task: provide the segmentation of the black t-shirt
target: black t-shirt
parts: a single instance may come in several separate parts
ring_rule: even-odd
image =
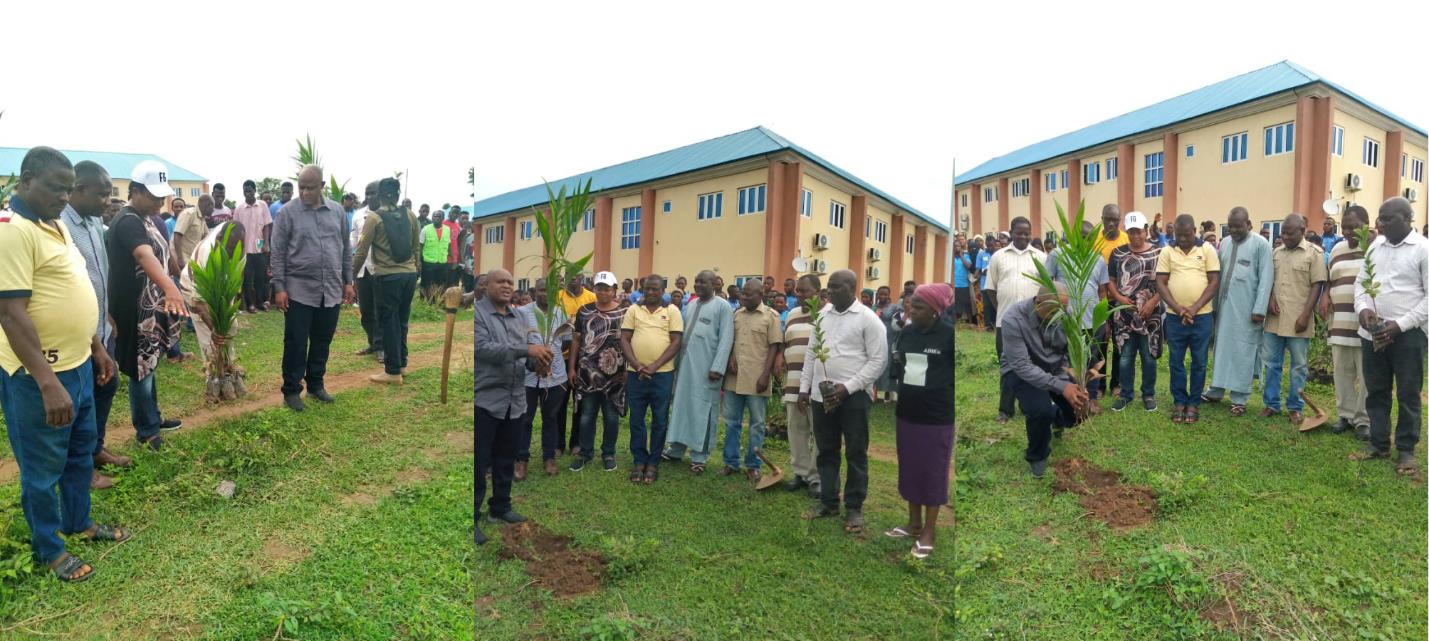
[[[139,311],[139,301],[148,279],[132,253],[139,245],[150,245],[156,256],[161,255],[161,248],[155,247],[141,217],[134,209],[126,206],[113,221],[106,235],[106,249],[110,266],[109,290],[110,314],[114,319],[116,332],[116,360],[121,372],[132,376],[136,368],[137,343],[136,339]]]
[[[952,425],[954,418],[954,330],[953,325],[936,321],[929,330],[925,331],[911,324],[903,328],[899,335],[895,349],[895,358],[902,375],[898,391],[899,399],[895,413],[898,418],[912,422],[930,425]]]

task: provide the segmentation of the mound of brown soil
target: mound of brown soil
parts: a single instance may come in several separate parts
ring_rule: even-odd
[[[571,548],[571,537],[558,535],[530,521],[502,526],[502,549],[498,555],[504,559],[519,559],[525,562],[527,572],[536,584],[552,592],[559,597],[568,597],[591,592],[599,588],[608,562],[596,551]]]
[[[1120,473],[1096,467],[1080,458],[1058,460],[1052,463],[1057,475],[1052,488],[1058,492],[1070,492],[1079,495],[1079,502],[1088,512],[1114,529],[1123,530],[1147,524],[1152,522],[1157,504],[1155,494],[1149,487],[1124,484]]]

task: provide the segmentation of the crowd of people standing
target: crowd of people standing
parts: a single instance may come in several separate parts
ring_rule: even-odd
[[[1307,233],[1307,218],[1292,212],[1279,225],[1279,237],[1271,239],[1268,226],[1253,234],[1249,211],[1235,206],[1225,218],[1225,238],[1216,238],[1214,221],[1197,222],[1191,215],[1177,215],[1167,234],[1138,211],[1123,215],[1113,203],[1102,209],[1096,268],[1084,292],[1068,291],[1062,278],[1055,289],[1042,288],[1031,277],[1039,263],[1055,274],[1057,250],[1045,254],[1033,241],[1029,220],[1014,218],[1009,231],[967,241],[961,234],[954,241],[956,315],[967,324],[993,332],[1002,375],[997,422],[1008,422],[1019,404],[1027,422],[1028,447],[1025,456],[1034,477],[1043,475],[1055,431],[1101,413],[1098,377],[1083,390],[1067,375],[1066,335],[1047,319],[1073,295],[1106,300],[1115,310],[1106,326],[1095,328],[1093,362],[1109,363],[1114,412],[1139,404],[1147,411],[1157,411],[1157,363],[1167,351],[1172,424],[1196,425],[1202,404],[1228,401],[1230,417],[1245,416],[1255,380],[1261,381],[1262,419],[1283,415],[1298,428],[1303,421],[1310,341],[1324,340],[1331,350],[1336,409],[1335,433],[1353,432],[1366,445],[1353,459],[1389,458],[1392,441],[1399,473],[1416,474],[1415,446],[1419,442],[1429,295],[1429,242],[1415,230],[1411,202],[1397,196],[1383,202],[1372,227],[1368,209],[1350,205],[1338,221],[1325,220],[1323,234]],[[1392,425],[1389,410],[1398,401],[1398,419]],[[1364,247],[1359,235],[1368,231],[1369,247]],[[1328,330],[1317,335],[1316,318]],[[1140,387],[1134,373],[1140,363]]]

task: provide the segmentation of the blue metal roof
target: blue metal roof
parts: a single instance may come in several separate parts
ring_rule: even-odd
[[[551,188],[558,191],[563,184],[570,190],[590,178],[593,192],[639,184],[728,163],[786,150],[792,151],[811,160],[826,169],[944,231],[948,229],[946,225],[930,218],[921,212],[760,125],[754,128],[551,182]],[[546,203],[548,199],[545,184],[540,184],[477,201],[474,205],[475,220],[528,207]]]
[[[73,164],[86,160],[95,162],[104,168],[112,178],[129,179],[135,166],[142,161],[155,160],[163,163],[168,169],[168,180],[175,181],[207,182],[207,179],[157,156],[149,154],[109,152],[60,150]],[[0,176],[19,175],[22,159],[29,150],[26,148],[0,147]]]
[[[1290,61],[1282,61],[1057,137],[1042,141],[989,160],[956,177],[955,183],[959,185],[1144,132],[1153,130],[1251,101],[1319,82],[1331,87],[1389,118],[1423,135],[1425,131],[1332,82]]]

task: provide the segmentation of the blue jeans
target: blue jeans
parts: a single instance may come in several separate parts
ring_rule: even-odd
[[[1204,388],[1208,347],[1211,335],[1213,323],[1211,314],[1198,314],[1191,325],[1184,325],[1178,315],[1168,313],[1164,321],[1167,343],[1170,351],[1169,368],[1173,401],[1176,406],[1200,407],[1200,393]],[[1185,358],[1188,348],[1190,352],[1190,378],[1188,386]]]
[[[671,401],[674,371],[656,373],[647,380],[643,380],[636,374],[627,377],[627,398],[630,414],[630,448],[635,465],[658,466],[660,453],[664,447]],[[650,410],[652,426],[647,439],[646,420],[646,410]]]
[[[742,432],[742,422],[744,411],[748,408],[750,433],[744,457],[743,467],[747,469],[758,470],[761,462],[755,451],[763,446],[765,431],[765,416],[768,397],[757,395],[742,395],[726,390],[724,413],[725,426],[724,461],[727,466],[736,469],[740,469],[740,443]]]
[[[1151,352],[1149,337],[1143,334],[1131,333],[1121,347],[1119,353],[1120,397],[1127,401],[1133,400],[1133,388],[1135,380],[1135,365],[1139,354],[1141,367],[1141,398],[1154,397],[1157,372],[1157,363]]]
[[[142,441],[146,440],[158,434],[162,419],[158,405],[156,381],[156,372],[150,372],[147,376],[141,379],[129,378],[128,394],[131,413],[131,419],[136,431],[137,438]]]
[[[58,533],[72,534],[90,529],[90,488],[96,439],[93,371],[91,362],[87,361],[80,367],[55,374],[72,400],[74,413],[71,425],[56,429],[48,424],[42,396],[35,378],[24,372],[9,373],[0,368],[0,410],[4,413],[10,444],[20,471],[21,494],[20,500],[31,534],[32,553],[37,560],[48,564],[64,554],[65,546]]]
[[[1283,337],[1267,331],[1263,334],[1262,345],[1263,358],[1267,372],[1264,380],[1263,401],[1266,408],[1278,412],[1281,408],[1281,386],[1285,349],[1289,349],[1291,359],[1288,396],[1285,401],[1285,408],[1289,411],[1303,411],[1304,402],[1300,395],[1308,376],[1308,356],[1309,338],[1297,337]]]

